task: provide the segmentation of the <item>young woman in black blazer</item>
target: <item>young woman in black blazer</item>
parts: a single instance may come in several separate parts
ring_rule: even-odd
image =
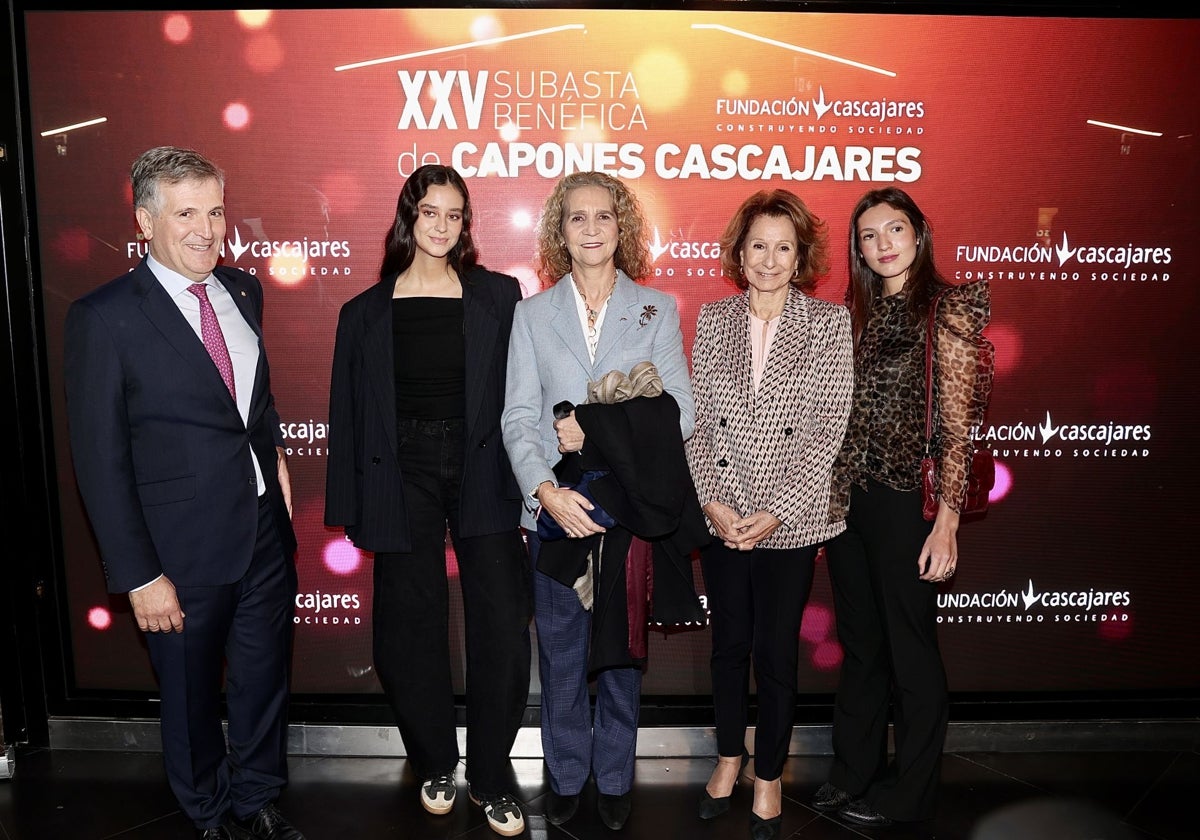
[[[343,528],[359,549],[374,552],[373,647],[375,669],[393,711],[412,767],[422,780],[421,803],[431,814],[449,813],[456,797],[455,768],[459,760],[449,646],[449,608],[445,548],[447,528],[455,551],[465,611],[467,710],[466,769],[471,800],[481,805],[491,829],[507,837],[525,830],[520,804],[509,794],[508,758],[524,713],[529,684],[531,599],[528,566],[519,528],[521,503],[500,433],[510,327],[521,290],[516,279],[480,268],[471,235],[471,206],[465,181],[450,166],[420,166],[404,183],[386,241],[379,282],[347,302],[340,311],[331,376],[325,524]]]

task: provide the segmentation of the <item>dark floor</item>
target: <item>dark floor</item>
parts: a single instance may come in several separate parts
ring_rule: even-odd
[[[945,756],[940,814],[930,823],[859,832],[810,809],[806,803],[827,772],[829,757],[792,757],[785,771],[782,838],[849,840],[865,836],[962,840],[1162,840],[1200,837],[1200,754],[1193,752],[965,753]],[[12,777],[0,782],[0,839],[5,840],[192,840],[195,831],[174,805],[157,753],[49,750],[18,748]],[[292,757],[290,784],[278,804],[309,840],[497,838],[465,795],[449,816],[431,817],[419,806],[416,782],[400,758]],[[526,837],[550,840],[623,837],[632,840],[747,837],[751,787],[745,778],[736,788],[731,812],[708,823],[695,817],[697,800],[714,763],[705,758],[645,758],[638,760],[632,817],[621,833],[609,831],[595,815],[595,788],[586,789],[579,813],[563,827],[550,826],[541,815],[548,786],[541,759],[514,759],[515,790],[528,807]]]

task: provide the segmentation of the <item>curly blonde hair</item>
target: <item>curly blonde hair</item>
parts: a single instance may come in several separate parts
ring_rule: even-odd
[[[572,173],[560,179],[544,204],[537,226],[537,275],[546,285],[552,285],[568,273],[571,267],[570,257],[562,230],[565,200],[569,190],[584,187],[599,187],[609,192],[617,218],[619,237],[614,259],[617,268],[636,281],[649,277],[652,265],[645,231],[647,226],[640,202],[624,183],[602,172],[589,171]]]

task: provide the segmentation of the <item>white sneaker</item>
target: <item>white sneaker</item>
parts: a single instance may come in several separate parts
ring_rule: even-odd
[[[420,796],[423,807],[430,813],[440,815],[448,813],[452,810],[456,793],[455,779],[452,775],[442,775],[427,780],[421,785]]]
[[[525,831],[525,823],[519,804],[509,795],[500,795],[490,799],[479,799],[471,792],[471,798],[473,802],[481,806],[491,829],[502,836],[517,836]]]

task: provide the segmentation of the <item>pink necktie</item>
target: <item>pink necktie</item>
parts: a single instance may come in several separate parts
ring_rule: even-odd
[[[213,361],[235,401],[236,395],[231,359],[214,309],[208,298],[206,283],[196,283],[189,286],[187,290],[198,298],[200,308],[202,340]]]

